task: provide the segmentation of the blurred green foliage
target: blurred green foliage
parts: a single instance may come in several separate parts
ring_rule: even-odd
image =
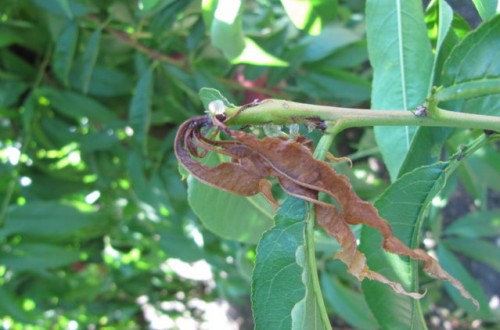
[[[270,66],[243,65],[254,58],[230,59],[225,57],[224,39],[213,35],[228,32],[212,25],[216,1],[194,1],[6,0],[0,2],[0,198],[0,310],[4,324],[20,329],[29,324],[37,328],[63,328],[74,325],[125,328],[146,328],[145,310],[148,305],[174,319],[182,315],[195,318],[199,315],[191,307],[183,311],[162,310],[161,302],[178,301],[186,305],[194,296],[210,301],[220,296],[247,305],[254,252],[254,245],[220,239],[202,226],[187,204],[186,187],[179,176],[172,150],[173,134],[178,123],[204,111],[198,96],[199,88],[206,86],[217,88],[236,103],[274,95],[306,101],[320,100],[349,104],[365,102],[369,96],[369,72],[364,65],[367,56],[361,20],[354,18],[363,8],[360,4],[336,5],[332,9],[311,8],[311,17],[304,17],[305,24],[314,19],[317,25],[336,24],[315,38],[294,27],[280,1],[247,1],[238,33],[245,44],[258,49]],[[211,266],[215,287],[180,276],[165,262],[173,258],[189,262],[205,259]],[[339,43],[328,45],[321,40],[336,35]],[[326,62],[333,70],[324,70]]]

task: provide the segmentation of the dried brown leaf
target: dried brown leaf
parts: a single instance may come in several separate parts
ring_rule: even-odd
[[[277,204],[271,192],[271,184],[267,177],[274,177],[288,194],[304,199],[315,204],[317,222],[326,232],[337,240],[343,249],[334,256],[347,265],[350,273],[360,280],[367,278],[390,285],[394,291],[416,298],[423,297],[418,293],[412,293],[405,291],[401,284],[391,281],[382,275],[369,269],[364,254],[357,249],[356,238],[349,225],[358,224],[368,225],[380,231],[383,238],[383,250],[422,261],[424,270],[433,277],[448,281],[458,289],[464,297],[470,298],[477,306],[477,301],[463,288],[462,284],[442,269],[438,262],[420,249],[411,249],[394,236],[390,224],[384,219],[380,217],[375,207],[357,196],[346,177],[336,173],[330,165],[314,158],[310,148],[310,142],[301,137],[296,140],[291,140],[275,137],[258,138],[254,135],[239,131],[231,131],[217,118],[203,116],[191,119],[181,126],[176,137],[175,152],[182,165],[193,175],[205,183],[242,196],[250,196],[261,192],[273,205]],[[206,166],[191,157],[204,157],[207,151],[217,152],[231,157],[232,162],[226,162],[213,167]],[[206,129],[214,126],[233,138],[228,141],[218,141],[205,137]],[[324,193],[334,198],[340,207],[318,200],[318,193]]]

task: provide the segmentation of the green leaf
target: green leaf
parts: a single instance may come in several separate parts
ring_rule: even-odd
[[[491,106],[500,103],[500,94],[497,87],[500,76],[500,67],[497,63],[497,58],[500,51],[500,16],[493,17],[493,19],[482,24],[474,31],[468,34],[453,50],[446,61],[443,67],[443,73],[442,84],[445,87],[438,92],[438,99],[473,98],[468,102],[462,103],[461,107],[454,110],[474,113],[485,114],[492,114]],[[493,95],[487,95],[492,93],[497,93]]]
[[[375,203],[380,215],[390,223],[393,229],[394,235],[411,248],[418,248],[420,233],[423,220],[423,215],[428,205],[444,185],[449,168],[449,163],[440,162],[432,165],[421,167],[402,176],[387,189]],[[373,281],[363,281],[362,285],[367,302],[382,328],[387,329],[401,329],[412,328],[425,329],[426,327],[419,301],[396,293],[389,286]],[[381,273],[390,279],[394,279],[402,284],[408,292],[418,292],[418,277],[417,262],[413,260],[403,259],[395,255],[384,252],[381,248],[382,239],[378,231],[368,227],[362,227],[360,250],[366,254],[369,267],[373,270]],[[396,308],[399,313],[393,313]]]
[[[171,1],[152,18],[151,23],[151,30],[157,38],[164,33],[168,31],[171,27],[177,20],[177,16],[189,5],[191,1],[185,0],[187,1]]]
[[[188,200],[190,205],[205,227],[221,237],[238,241],[255,244],[260,240],[263,232],[270,228],[273,224],[272,219],[274,211],[270,205],[263,196],[259,195],[251,197],[241,197],[206,185],[191,177],[188,180]]]
[[[498,0],[473,0],[473,2],[479,14],[483,20],[484,21],[490,20],[492,18],[498,13]]]
[[[490,311],[488,305],[488,299],[480,285],[467,271],[461,264],[460,262],[444,245],[440,244],[437,248],[437,255],[441,265],[454,277],[460,281],[468,291],[473,293],[475,298],[480,303],[480,308],[478,311],[471,301],[461,296],[459,292],[448,283],[443,283],[444,286],[447,292],[457,304],[469,314],[476,318],[486,318],[490,316]]]
[[[218,0],[213,19],[210,31],[211,35],[212,44],[223,52],[227,59],[232,60],[238,57],[243,52],[245,45],[244,35],[242,29],[241,15],[243,8],[243,0]]]
[[[308,73],[301,76],[297,83],[303,93],[319,99],[342,100],[345,102],[353,102],[360,103],[369,100],[370,94],[370,85],[368,81],[356,75],[344,70],[337,70],[339,69],[325,67],[317,69],[317,71],[309,71]]]
[[[340,317],[345,320],[356,329],[370,330],[371,329],[375,330],[379,328],[378,324],[370,310],[364,298],[361,294],[342,284],[338,279],[333,276],[328,276],[325,272],[321,276],[321,284],[326,302],[328,302]]]
[[[234,64],[241,63],[272,66],[287,66],[286,62],[268,53],[250,38],[245,37],[242,27],[242,16],[244,0],[218,0],[213,17],[210,30],[212,44],[223,52],[224,56]],[[212,4],[205,3],[204,8],[209,11]]]
[[[299,247],[296,251],[296,262],[303,268],[302,277],[302,281],[305,287],[305,297],[295,305],[292,311],[292,329],[295,330],[309,329],[314,330],[320,330],[331,329],[331,325],[322,319],[322,311],[318,304],[318,297],[313,284],[311,271],[317,272],[314,261],[312,264],[304,245]],[[326,311],[325,312],[325,318],[327,318]]]
[[[493,237],[500,236],[500,211],[496,210],[490,211],[482,211],[470,213],[463,217],[456,220],[444,230],[444,233],[448,235],[455,235],[472,238],[487,237]]]
[[[242,63],[255,65],[266,66],[270,66],[283,67],[288,66],[288,63],[268,53],[257,44],[252,39],[245,37],[244,40],[244,47],[239,55],[232,59],[231,64],[237,64]]]
[[[257,248],[256,262],[253,274],[252,289],[252,306],[254,318],[255,329],[280,329],[287,330],[292,329],[292,311],[295,305],[304,298],[306,291],[302,279],[303,269],[297,262],[297,250],[304,245],[304,229],[306,216],[306,205],[304,201],[293,197],[288,197],[281,207],[275,219],[276,225],[264,234]]]
[[[409,110],[414,109],[423,103],[430,89],[430,80],[433,62],[433,56],[424,21],[421,1],[413,0],[393,0],[389,1],[369,0],[367,4],[367,32],[369,56],[374,72],[372,91],[372,108],[388,110],[394,109]],[[406,156],[412,149],[413,140],[418,129],[411,127],[375,127],[376,139],[393,182],[402,174],[401,169]],[[429,151],[422,147],[419,152]],[[427,163],[424,159],[420,159],[420,163]],[[412,167],[407,165],[406,170]]]
[[[89,90],[89,86],[99,50],[101,34],[101,30],[95,30],[88,41],[86,47],[84,54],[83,52],[82,63],[83,67],[81,75],[81,86],[82,92],[86,94]]]
[[[68,18],[73,19],[73,14],[72,14],[68,0],[57,0],[57,1],[64,12],[68,17]]]
[[[78,38],[78,28],[74,21],[70,21],[67,26],[62,32],[56,42],[54,54],[52,63],[52,67],[57,78],[66,86],[68,85],[68,77],[73,63],[73,59],[75,54]]]
[[[129,93],[133,87],[133,82],[131,78],[128,74],[117,69],[104,66],[96,65],[93,70],[89,86],[88,93],[92,95],[109,97],[120,96]],[[69,82],[71,87],[77,89],[81,89],[81,78],[82,70],[81,66],[74,65],[70,73]]]
[[[50,244],[23,242],[14,246],[13,245],[9,251],[0,251],[0,264],[4,265],[9,269],[16,271],[38,271],[46,269],[56,268],[64,266],[76,261],[79,260],[80,252],[79,250],[67,247]]]
[[[21,81],[11,81],[5,80],[0,82],[0,108],[7,108],[17,103],[22,95],[26,90],[29,86],[27,84]]]
[[[31,0],[35,5],[50,13],[61,16],[65,16],[71,19],[75,16],[78,17],[99,11],[97,8],[88,4],[83,4],[82,1],[66,0]]]
[[[463,238],[447,238],[441,241],[448,249],[453,250],[488,265],[494,269],[498,272],[500,272],[500,248],[494,244],[481,239]]]
[[[437,2],[438,6],[438,19],[437,24],[438,33],[437,37],[435,54],[434,58],[431,81],[434,82],[435,81],[434,77],[439,67],[439,61],[442,47],[445,46],[445,41],[447,36],[450,32],[451,24],[453,20],[453,11],[451,7],[447,3],[445,0],[440,0]]]
[[[115,115],[112,111],[93,99],[83,95],[69,91],[58,90],[50,87],[44,87],[36,90],[36,95],[46,97],[50,102],[50,104],[56,111],[65,116],[79,120],[84,117],[87,117],[90,121],[94,121],[104,123],[108,123],[117,119]]]
[[[33,323],[37,320],[35,317],[23,309],[22,300],[17,293],[15,294],[9,290],[4,286],[0,286],[0,295],[3,299],[0,299],[0,315],[8,315],[18,321],[29,323]]]
[[[152,100],[153,86],[153,66],[144,71],[142,74],[137,84],[136,89],[131,101],[129,109],[129,122],[134,132],[134,140],[140,143],[144,146],[146,145],[146,139],[149,128],[150,116]]]
[[[235,107],[235,105],[229,102],[227,98],[226,98],[217,90],[213,88],[210,88],[204,87],[200,89],[199,95],[205,110],[209,109],[208,108],[209,104],[213,101],[221,100],[226,106],[227,107]]]
[[[307,31],[309,33],[314,35],[318,34],[321,30],[322,26],[322,22],[320,18],[315,11],[315,1],[288,0],[280,0],[288,16],[293,23],[298,29]]]
[[[320,60],[332,54],[336,51],[361,39],[362,38],[351,29],[349,29],[337,26],[328,26],[323,29],[320,35],[309,38],[303,42],[308,43],[304,56],[304,62],[312,62]]]
[[[457,99],[472,98],[482,96],[486,96],[492,94],[500,93],[500,81],[499,77],[494,79],[490,79],[471,81],[455,84],[449,87],[444,88],[440,89],[436,95],[437,100],[442,101],[452,100]]]
[[[90,232],[87,231],[91,229],[95,231],[94,235],[99,235],[100,231],[95,230],[106,221],[98,217],[93,213],[83,213],[72,207],[55,202],[33,201],[23,206],[19,206],[9,209],[5,226],[0,231],[0,237],[4,237],[16,234],[25,237],[43,239],[70,239]]]

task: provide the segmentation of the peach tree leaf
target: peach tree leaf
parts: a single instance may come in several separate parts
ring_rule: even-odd
[[[295,305],[304,298],[306,291],[305,286],[302,280],[303,268],[297,263],[296,254],[297,250],[304,245],[304,234],[306,214],[306,203],[300,199],[289,197],[284,202],[275,218],[276,225],[264,234],[257,248],[256,262],[253,274],[252,289],[252,305],[255,325],[255,329],[278,329],[288,330],[292,328],[292,311]]]

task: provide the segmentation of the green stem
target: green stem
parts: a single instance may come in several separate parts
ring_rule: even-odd
[[[307,261],[308,272],[311,280],[313,293],[318,307],[321,319],[328,330],[331,329],[330,323],[320,285],[316,261],[315,240],[315,211],[313,203],[309,203],[309,216],[306,222],[305,233],[305,245],[308,263]],[[317,159],[324,159],[333,141],[334,137],[332,134],[326,134],[319,141],[318,146],[315,150],[314,155]]]
[[[320,285],[316,261],[315,242],[315,212],[312,203],[309,203],[309,215],[308,219],[306,223],[306,231],[305,235],[307,256],[308,261],[307,264],[308,268],[308,272],[311,278],[313,293],[318,307],[321,319],[327,330],[332,328],[331,327],[323,297],[322,292]]]
[[[384,126],[423,126],[467,128],[500,131],[500,117],[455,112],[437,108],[430,116],[417,116],[412,111],[392,110],[371,110],[307,104],[275,99],[267,99],[238,113],[239,108],[226,108],[226,115],[230,116],[239,113],[227,122],[231,125],[258,125],[267,123],[280,124],[285,124],[314,122],[319,120],[325,122],[327,126],[326,131],[335,134],[349,127]]]

